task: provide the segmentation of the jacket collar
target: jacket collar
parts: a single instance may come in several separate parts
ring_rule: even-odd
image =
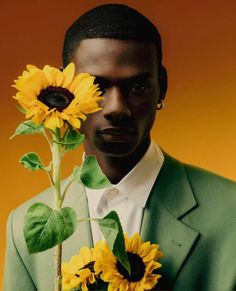
[[[151,240],[151,242],[160,244],[160,249],[164,252],[164,257],[159,261],[162,263],[162,267],[158,271],[163,277],[158,285],[158,289],[171,288],[183,264],[190,253],[191,250],[198,237],[199,233],[190,226],[181,222],[181,218],[197,207],[197,203],[188,180],[183,164],[167,155],[165,154],[165,159],[161,171],[154,185],[145,208],[141,231],[141,236],[143,240]]]
[[[197,202],[188,179],[184,165],[179,161],[173,158],[166,153],[164,153],[165,160],[162,168],[153,188],[153,190],[155,189],[158,197],[162,203],[171,213],[174,217],[178,218],[182,218],[186,214],[197,206]]]

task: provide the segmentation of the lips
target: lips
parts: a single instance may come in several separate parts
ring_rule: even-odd
[[[121,127],[107,127],[100,130],[99,133],[104,139],[111,141],[118,141],[116,142],[128,141],[133,138],[133,137],[135,134],[135,130],[131,128]]]

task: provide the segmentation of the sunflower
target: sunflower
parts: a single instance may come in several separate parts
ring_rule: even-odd
[[[97,269],[96,266],[98,258],[100,251],[103,247],[104,243],[98,242],[94,248],[82,247],[78,255],[72,256],[69,263],[66,262],[62,263],[62,287],[64,291],[68,291],[74,288],[78,288],[79,290],[86,291],[89,289],[95,290],[99,279],[98,274],[95,270]]]
[[[101,249],[100,257],[101,259],[96,267],[97,273],[101,273],[100,275],[102,280],[109,283],[108,288],[109,291],[126,291],[137,290],[135,291],[149,290],[155,287],[161,275],[156,274],[156,270],[162,265],[156,261],[162,256],[162,252],[158,251],[159,246],[156,244],[152,244],[149,242],[143,242],[137,233],[130,238],[126,235],[125,238],[126,249],[130,263],[131,269],[131,275],[127,271],[120,263],[108,248],[109,247]]]
[[[18,90],[17,94],[14,97],[24,109],[26,113],[26,118],[30,118],[37,125],[43,123],[45,127],[50,129],[61,128],[67,122],[75,128],[80,128],[81,124],[81,120],[86,120],[86,115],[100,110],[97,102],[103,99],[100,92],[97,84],[94,84],[95,77],[86,73],[82,73],[75,76],[75,67],[73,63],[70,63],[63,71],[46,65],[42,70],[32,65],[27,65],[26,70],[18,78],[13,86]]]

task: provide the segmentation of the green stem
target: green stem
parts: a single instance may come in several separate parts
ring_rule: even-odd
[[[61,192],[61,184],[60,186],[61,178],[61,147],[59,143],[57,142],[60,142],[60,133],[59,129],[56,129],[54,133],[54,137],[52,149],[52,161],[53,179],[52,177],[54,184],[54,197],[55,205],[56,209],[60,208]]]
[[[55,272],[56,270],[55,279],[55,291],[61,291],[62,289],[62,282],[61,265],[62,249],[62,244],[60,244],[56,246],[55,253]]]
[[[73,179],[69,181],[64,190],[61,196],[61,206],[65,198],[65,196],[67,192],[67,191],[74,181],[74,179]]]
[[[80,219],[76,222],[81,223],[79,222],[93,221],[98,221],[102,219],[96,218],[82,218],[84,219]]]
[[[53,187],[54,195],[54,201],[55,209],[59,210],[60,209],[62,205],[61,198],[61,156],[60,135],[60,131],[57,127],[53,133],[53,135],[54,135],[52,147],[52,167],[53,175],[52,179],[54,183]],[[62,283],[61,266],[62,248],[62,244],[60,244],[56,246],[55,251],[55,291],[61,291]]]
[[[45,130],[44,128],[43,133],[43,134],[47,141],[50,147],[51,150],[52,148],[52,143],[49,137],[48,136],[48,135]]]
[[[51,171],[47,171],[48,176],[51,186],[54,187],[54,182],[50,172]]]

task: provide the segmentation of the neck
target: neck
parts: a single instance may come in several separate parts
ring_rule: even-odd
[[[131,153],[127,155],[123,156],[112,156],[100,151],[93,147],[87,142],[84,143],[84,147],[86,155],[92,155],[96,156],[98,162],[103,172],[112,184],[117,184],[140,160],[143,156],[147,150],[150,144],[150,137],[141,144]]]

